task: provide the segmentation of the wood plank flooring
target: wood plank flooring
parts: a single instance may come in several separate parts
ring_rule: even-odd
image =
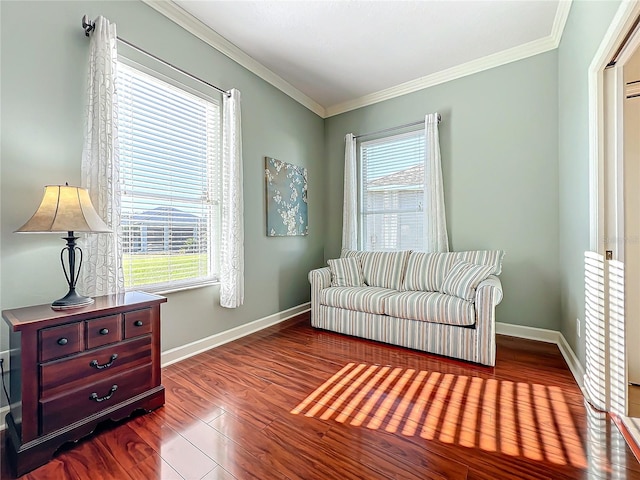
[[[498,336],[497,367],[489,368],[310,328],[308,313],[291,320],[165,368],[163,374],[167,400],[165,407],[122,423],[103,426],[90,437],[61,450],[52,461],[22,477],[26,480],[55,479],[207,479],[305,479],[431,479],[435,480],[564,479],[640,479],[640,466],[609,417],[589,408],[555,345]],[[0,471],[2,478],[10,478],[3,460]]]

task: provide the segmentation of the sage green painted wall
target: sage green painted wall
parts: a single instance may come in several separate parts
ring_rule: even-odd
[[[543,328],[558,329],[560,313],[558,286],[558,236],[557,51],[546,53],[326,119],[327,185],[327,230],[325,246],[327,258],[339,256],[341,243],[343,187],[344,135],[350,132],[359,134],[419,120],[428,112],[441,112],[440,136],[446,209],[451,250],[502,249],[506,251],[502,279],[505,299],[497,309],[497,321]]]
[[[63,243],[56,235],[17,235],[12,232],[26,221],[39,205],[44,185],[66,182],[79,184],[83,138],[84,106],[88,44],[81,27],[81,17],[87,13],[92,19],[101,14],[116,23],[120,36],[173,63],[224,88],[238,87],[242,94],[242,109],[245,205],[245,305],[237,309],[219,308],[219,287],[209,287],[168,294],[168,303],[162,307],[162,349],[168,350],[309,301],[308,271],[323,262],[324,223],[324,120],[139,1],[47,2],[24,2],[2,1],[0,5],[1,117],[1,273],[2,309],[49,302],[65,293],[65,282],[58,259]],[[309,171],[309,237],[266,238],[265,231],[264,155],[307,167]],[[2,325],[0,348],[6,349],[7,328]]]
[[[588,69],[620,3],[616,1],[590,1],[574,0],[569,15],[558,51],[559,67],[559,201],[560,238],[559,261],[560,267],[561,321],[558,327],[584,366],[585,358],[585,343],[584,334],[578,339],[576,329],[576,318],[581,318],[584,333],[584,252],[590,249],[589,198],[589,123]]]
[[[324,120],[140,2],[135,1],[91,2],[0,2],[0,187],[0,305],[5,308],[48,302],[64,293],[64,280],[57,258],[63,242],[54,235],[18,235],[11,233],[34,212],[46,183],[79,182],[83,131],[85,68],[88,46],[80,26],[81,15],[104,15],[118,24],[119,35],[223,87],[237,87],[242,93],[245,174],[246,305],[233,311],[219,308],[217,286],[170,294],[163,308],[163,350],[176,347],[308,301],[307,271],[340,254],[344,134],[363,133],[420,119],[427,112],[438,111],[444,116],[440,129],[450,241],[453,250],[502,248],[507,251],[502,278],[506,298],[496,311],[500,322],[561,330],[582,361],[585,343],[575,338],[575,317],[584,318],[582,254],[589,247],[588,200],[588,120],[587,69],[619,2],[574,0],[559,49]],[[263,168],[263,156],[271,156],[309,168],[310,237],[269,239],[265,236]],[[7,328],[0,326],[0,351],[7,348]]]

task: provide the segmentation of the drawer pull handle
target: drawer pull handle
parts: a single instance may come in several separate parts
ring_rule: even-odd
[[[66,345],[68,343],[68,339],[64,337],[58,339],[57,343],[62,346]]]
[[[104,364],[100,365],[97,360],[92,360],[89,365],[99,370],[110,367],[118,357],[118,355],[116,354],[112,354],[109,362]]]
[[[140,320],[138,320],[134,322],[134,326],[139,327],[143,325],[143,322]]]
[[[108,394],[102,397],[98,397],[97,393],[92,393],[89,397],[90,400],[93,400],[97,402],[101,402],[107,400],[109,400],[118,388],[118,386],[117,385],[113,385],[110,390]]]
[[[106,335],[110,332],[109,331],[107,328],[103,328],[98,332],[102,335]]]

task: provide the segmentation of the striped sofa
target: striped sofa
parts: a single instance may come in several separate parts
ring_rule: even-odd
[[[367,252],[343,250],[340,258],[327,261],[330,266],[310,271],[309,276],[311,287],[311,324],[315,327],[456,358],[489,366],[495,365],[495,307],[502,299],[502,286],[498,277],[502,268],[503,251],[478,251],[430,253],[408,251],[388,252]]]

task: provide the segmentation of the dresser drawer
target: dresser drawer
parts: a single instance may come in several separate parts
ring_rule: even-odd
[[[89,320],[85,322],[86,330],[87,348],[90,349],[116,342],[121,340],[121,316],[118,314]]]
[[[124,337],[127,339],[146,334],[151,333],[151,312],[149,308],[135,311],[124,313]]]
[[[151,354],[151,337],[147,335],[133,340],[92,350],[72,357],[50,362],[40,366],[40,397],[44,399],[57,396],[88,383],[93,383],[139,366],[148,362]]]
[[[152,365],[149,363],[145,365],[101,381],[92,383],[62,395],[44,400],[40,400],[41,420],[41,434],[46,434],[67,426],[77,421],[100,412],[129,399],[152,388],[151,381]]]
[[[167,302],[165,298],[142,292],[127,292],[94,297],[94,302],[81,308],[58,311],[52,310],[50,303],[2,311],[2,316],[9,328],[8,346],[11,351],[11,364],[4,379],[10,387],[11,399],[6,416],[6,432],[7,446],[0,453],[7,454],[14,478],[20,477],[51,459],[62,445],[77,441],[93,432],[102,421],[123,420],[139,410],[151,411],[164,404],[165,398],[160,361],[161,304]],[[4,467],[0,476],[4,478]]]
[[[81,321],[75,323],[42,329],[39,333],[39,353],[40,361],[45,362],[50,360],[77,353],[83,350],[83,331]]]

